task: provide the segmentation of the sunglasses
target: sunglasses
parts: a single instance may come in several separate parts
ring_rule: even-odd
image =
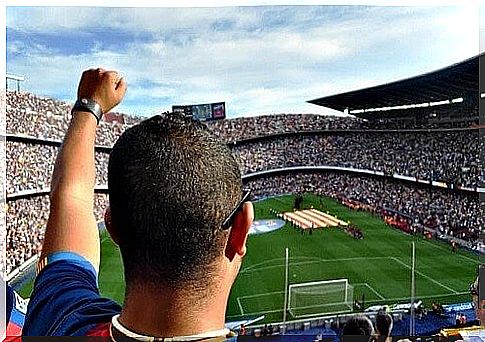
[[[243,190],[243,194],[241,199],[235,208],[224,221],[222,224],[222,230],[226,230],[230,228],[232,225],[236,214],[241,210],[244,203],[244,202],[248,201],[251,191],[252,190],[246,189],[248,190]]]

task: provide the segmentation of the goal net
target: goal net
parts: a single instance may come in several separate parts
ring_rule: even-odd
[[[319,315],[323,315],[348,312],[353,310],[353,287],[349,284],[347,279],[321,281],[289,285],[288,311],[294,318],[301,318]]]

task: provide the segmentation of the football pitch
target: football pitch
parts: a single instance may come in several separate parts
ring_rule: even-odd
[[[267,322],[281,321],[283,317],[285,270],[285,248],[289,248],[289,284],[293,284],[346,278],[352,286],[354,299],[365,299],[365,306],[384,304],[409,303],[411,281],[412,245],[413,237],[388,226],[378,217],[366,212],[352,210],[329,198],[322,198],[307,193],[304,197],[304,207],[310,206],[357,226],[363,231],[364,239],[360,240],[352,238],[341,228],[329,227],[314,230],[313,234],[303,233],[287,224],[282,228],[272,232],[250,236],[248,240],[247,253],[239,275],[232,289],[226,316],[228,321],[265,314]],[[479,260],[477,255],[461,250],[453,253],[447,244],[416,236],[416,299],[421,300],[429,307],[433,301],[444,304],[471,301],[469,285],[475,279]],[[99,283],[102,294],[122,303],[124,294],[124,285],[119,251],[108,236],[103,233]],[[255,202],[255,219],[275,218],[270,214],[270,208],[281,212],[292,211],[294,196],[288,195]],[[22,294],[27,295],[25,288]]]

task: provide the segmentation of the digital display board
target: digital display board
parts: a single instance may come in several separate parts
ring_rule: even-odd
[[[188,105],[176,105],[172,106],[172,112],[182,113],[187,116],[189,116],[196,120],[203,121],[209,121],[214,120],[225,119],[226,115],[225,106],[225,102],[221,102],[217,103],[206,104]]]

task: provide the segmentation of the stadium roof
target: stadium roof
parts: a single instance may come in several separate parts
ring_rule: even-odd
[[[475,56],[462,62],[434,71],[420,75],[372,87],[324,97],[308,101],[310,103],[330,108],[339,111],[350,110],[359,110],[375,108],[390,107],[425,103],[441,101],[464,97],[471,93],[478,93],[479,77],[479,56]]]
[[[6,73],[6,79],[10,79],[18,81],[23,81],[25,80],[24,77],[15,75],[13,74]]]

